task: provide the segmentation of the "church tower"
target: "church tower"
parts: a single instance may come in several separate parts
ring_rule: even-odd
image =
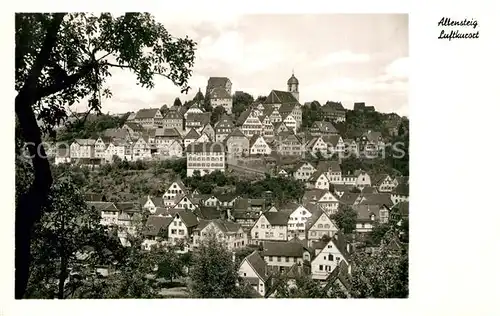
[[[292,76],[289,78],[287,83],[288,89],[287,91],[290,92],[299,102],[299,82],[297,78],[294,75],[293,70],[292,72]]]

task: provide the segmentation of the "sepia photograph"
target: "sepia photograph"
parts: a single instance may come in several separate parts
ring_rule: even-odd
[[[200,14],[171,15],[160,12],[86,13],[19,13],[15,13],[15,268],[15,299],[225,299],[320,298],[324,299],[409,298],[409,172],[409,14],[243,14],[227,13],[214,18]]]

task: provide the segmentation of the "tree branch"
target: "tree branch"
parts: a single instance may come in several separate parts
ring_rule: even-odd
[[[30,94],[37,88],[38,84],[38,80],[43,68],[44,68],[50,57],[50,55],[57,40],[58,31],[66,13],[54,13],[52,22],[48,28],[41,50],[36,59],[24,84],[22,89],[20,90],[19,94]],[[30,105],[36,103],[33,98]]]

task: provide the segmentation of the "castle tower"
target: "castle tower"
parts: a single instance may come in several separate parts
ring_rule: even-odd
[[[299,102],[299,82],[297,78],[294,75],[293,70],[292,72],[292,76],[288,79],[287,83],[288,89],[287,91],[290,92]]]

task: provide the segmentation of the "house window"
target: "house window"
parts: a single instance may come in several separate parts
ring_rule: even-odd
[[[335,260],[334,259],[334,256],[331,254],[328,255],[328,260],[331,261]]]
[[[277,258],[277,262],[281,262],[281,258],[279,255]]]
[[[319,265],[319,270],[322,271],[323,271],[323,265]]]
[[[243,273],[243,276],[246,276],[246,273]]]
[[[285,257],[285,262],[289,262],[289,257]]]
[[[273,256],[269,256],[269,261],[272,262],[273,262]]]

